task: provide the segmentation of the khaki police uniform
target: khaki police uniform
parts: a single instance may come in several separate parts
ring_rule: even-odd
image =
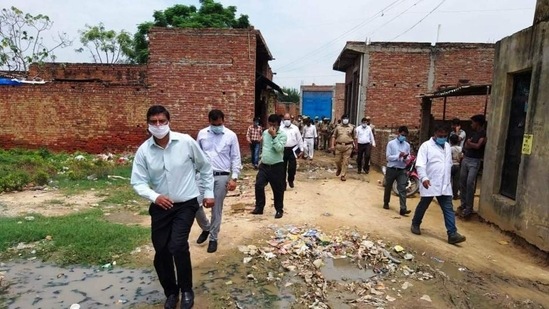
[[[320,139],[320,143],[319,141],[320,147],[321,149],[326,150],[329,146],[329,124],[324,122],[323,121],[320,125],[320,135],[319,133]]]
[[[333,136],[335,140],[335,144],[334,145],[335,149],[336,163],[337,169],[342,177],[346,176],[347,171],[350,157],[353,149],[354,135],[354,126],[350,124],[345,125],[341,124],[334,129]]]

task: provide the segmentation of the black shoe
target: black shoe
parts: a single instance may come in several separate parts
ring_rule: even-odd
[[[369,174],[369,170],[365,170],[364,172],[365,174]]]
[[[217,241],[213,240],[210,240],[209,243],[207,250],[208,253],[212,253],[217,251]]]
[[[457,233],[451,234],[453,235],[448,236],[448,243],[451,244],[455,244],[460,243],[466,241],[466,237],[456,232]]]
[[[164,306],[164,309],[176,309],[176,306],[179,299],[177,294],[173,294],[168,296]]]
[[[401,209],[400,211],[400,215],[402,216],[406,216],[412,212],[409,210],[405,210]]]
[[[283,211],[277,211],[275,215],[275,219],[283,218],[282,217],[283,215]]]
[[[417,235],[421,235],[421,232],[420,227],[412,224],[411,227],[411,231],[412,233]]]
[[[205,242],[208,238],[209,234],[209,231],[202,231],[202,232],[199,236],[197,240],[196,239],[197,244],[201,244]]]
[[[384,204],[383,207],[385,209],[389,209],[389,205],[388,204]]]
[[[292,181],[293,182],[289,182],[289,186],[290,188],[294,188],[294,182]]]
[[[190,291],[191,292],[183,292],[182,295],[182,299],[180,307],[182,309],[190,309],[193,307],[194,303],[194,292]]]
[[[361,174],[362,173],[359,169],[357,173],[357,174]]]
[[[263,214],[263,210],[260,210],[256,208],[250,213],[256,215],[261,215]]]

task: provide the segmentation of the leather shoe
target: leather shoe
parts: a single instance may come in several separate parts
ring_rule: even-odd
[[[385,209],[389,209],[389,205],[388,204],[384,204],[383,207]]]
[[[208,238],[209,234],[209,231],[202,231],[202,232],[199,236],[197,240],[196,239],[197,244],[201,244],[205,242]]]
[[[164,305],[164,309],[176,309],[176,306],[179,299],[177,294],[173,294],[168,296],[166,301]]]
[[[336,176],[339,176],[341,173],[341,169],[337,169],[336,174]]]
[[[217,241],[213,240],[210,240],[207,250],[208,253],[212,253],[217,251]]]
[[[191,292],[183,292],[182,295],[182,299],[180,308],[183,309],[191,309],[194,305],[194,292],[190,291]]]
[[[294,182],[289,182],[289,186],[290,188],[294,188]]]
[[[256,208],[250,213],[255,215],[259,215],[263,214],[263,211]]]
[[[421,235],[421,231],[419,226],[415,225],[412,224],[411,227],[411,231],[412,233],[417,235]]]
[[[282,217],[283,215],[283,211],[277,211],[275,215],[275,219],[283,218]]]
[[[451,244],[455,244],[460,243],[466,241],[466,237],[456,232],[457,233],[451,234],[453,235],[448,236],[448,243]]]
[[[401,216],[406,216],[412,212],[409,210],[402,210],[401,208],[400,213]]]

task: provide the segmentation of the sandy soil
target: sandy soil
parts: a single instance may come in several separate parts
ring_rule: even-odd
[[[411,217],[401,217],[398,213],[398,198],[393,195],[391,199],[391,210],[382,209],[383,187],[378,183],[383,177],[376,170],[367,175],[358,175],[355,168],[350,170],[345,183],[336,178],[332,155],[318,154],[313,162],[300,161],[295,188],[286,190],[284,214],[283,219],[275,220],[272,204],[267,206],[264,215],[255,216],[248,213],[253,209],[254,195],[253,188],[255,171],[246,169],[237,191],[226,198],[223,222],[221,228],[218,253],[212,254],[206,253],[207,243],[198,246],[195,241],[200,231],[197,225],[192,230],[190,239],[193,264],[195,268],[210,267],[225,259],[229,259],[238,245],[253,243],[267,227],[274,225],[315,225],[327,232],[343,227],[351,227],[412,249],[416,254],[441,259],[446,263],[468,268],[471,272],[461,283],[466,285],[443,288],[432,287],[431,294],[441,293],[440,298],[451,297],[453,292],[466,297],[468,288],[487,291],[484,296],[509,298],[527,305],[529,300],[549,309],[549,274],[547,262],[514,242],[512,238],[490,225],[475,219],[469,221],[457,220],[458,229],[468,240],[458,246],[448,245],[442,215],[437,203],[433,202],[424,219],[421,237],[410,233]],[[47,215],[58,215],[92,206],[100,200],[93,192],[79,197],[65,197],[54,191],[29,191],[0,195],[0,204],[2,215],[26,214],[29,208]],[[148,225],[150,218],[134,213],[117,216],[112,210],[110,215],[118,221]],[[412,212],[420,199],[416,197],[408,200],[408,207]],[[142,260],[152,259],[152,250],[143,250]],[[268,186],[266,190],[268,199],[272,196]],[[433,308],[437,308],[436,296],[433,300]],[[197,304],[205,300],[198,296]]]

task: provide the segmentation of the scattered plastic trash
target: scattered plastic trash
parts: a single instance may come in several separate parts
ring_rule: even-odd
[[[404,251],[404,248],[402,247],[403,246],[398,245],[394,246],[394,251],[398,253]]]
[[[429,302],[432,302],[431,298],[429,297],[431,296],[425,295],[424,295],[419,299],[422,300]]]
[[[467,268],[463,267],[459,267],[458,270],[458,271],[463,272],[467,271]]]
[[[80,309],[80,305],[78,304],[72,304],[69,309]]]
[[[33,216],[26,216],[24,219],[27,221],[34,221],[35,219],[35,217]]]
[[[413,286],[412,284],[406,281],[406,282],[403,283],[401,287],[402,290],[406,290],[408,288]]]
[[[408,253],[406,254],[405,254],[403,258],[406,260],[412,260],[414,257],[412,254]]]

